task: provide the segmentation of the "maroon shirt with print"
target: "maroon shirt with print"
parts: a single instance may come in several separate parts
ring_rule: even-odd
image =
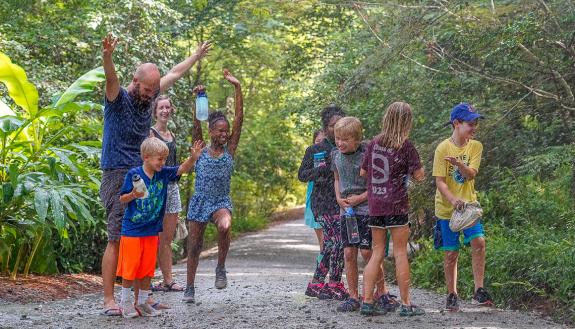
[[[367,183],[369,214],[371,216],[380,216],[403,215],[407,214],[409,209],[407,186],[407,177],[411,175],[422,166],[418,152],[410,141],[406,140],[402,146],[398,149],[384,147],[379,144],[380,137],[376,137],[368,146],[363,162],[362,167],[367,173]]]

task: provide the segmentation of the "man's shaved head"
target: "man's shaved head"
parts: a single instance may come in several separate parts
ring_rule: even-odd
[[[147,110],[159,93],[161,75],[157,65],[150,63],[145,63],[138,66],[133,76],[132,82],[128,88],[130,94],[139,108]]]

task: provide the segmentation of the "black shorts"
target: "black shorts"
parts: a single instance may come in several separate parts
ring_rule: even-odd
[[[369,216],[365,215],[356,215],[360,240],[358,243],[350,243],[348,238],[346,221],[345,216],[342,216],[341,223],[341,236],[344,248],[349,247],[353,247],[361,249],[371,249],[372,238],[371,235],[371,230],[369,226]]]
[[[409,220],[408,215],[393,215],[389,216],[370,216],[369,221],[369,226],[377,228],[388,228],[399,227],[409,225]]]

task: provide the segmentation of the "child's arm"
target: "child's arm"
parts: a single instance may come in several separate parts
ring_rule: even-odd
[[[298,179],[302,182],[307,182],[316,180],[325,174],[330,172],[331,170],[330,166],[328,165],[320,167],[314,167],[313,152],[313,146],[311,146],[306,149],[306,152],[302,160],[302,162],[298,171]]]
[[[424,180],[425,180],[425,172],[423,167],[421,167],[415,171],[412,176],[412,177],[415,181],[420,182]]]
[[[357,195],[353,195],[349,196],[346,200],[349,205],[353,207],[354,207],[367,201],[368,199],[368,195],[367,191],[366,191],[361,194]]]
[[[444,158],[444,159],[452,164],[452,165],[457,166],[461,174],[464,178],[469,180],[473,180],[477,174],[477,170],[468,166],[464,163],[460,161],[456,158],[451,156],[448,156]]]
[[[464,205],[464,201],[454,196],[449,189],[446,182],[445,177],[436,176],[436,185],[441,194],[457,209],[458,209]]]
[[[122,194],[120,197],[120,202],[123,203],[128,203],[134,200],[143,196],[144,196],[145,193],[143,192],[139,192],[134,188],[130,193]]]
[[[202,149],[206,146],[203,140],[196,140],[194,143],[193,147],[190,148],[190,151],[191,155],[178,167],[177,176],[180,176],[184,173],[188,173],[194,166],[197,160],[201,154]]]
[[[234,86],[235,92],[235,116],[232,129],[230,138],[228,144],[228,150],[233,157],[239,143],[243,121],[244,116],[243,111],[243,98],[240,81],[232,75],[227,69],[224,69],[224,78]]]

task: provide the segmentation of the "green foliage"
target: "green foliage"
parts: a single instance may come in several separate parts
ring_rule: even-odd
[[[88,87],[93,87],[97,81],[102,81],[100,68],[78,79],[56,104],[57,106],[38,109],[38,93],[34,85],[29,82],[22,68],[12,63],[5,54],[0,53],[0,81],[7,86],[8,95],[18,108],[11,110],[14,115],[0,117],[1,126],[0,181],[2,185],[0,209],[0,266],[11,273],[13,279],[20,270],[27,276],[30,270],[38,272],[57,272],[55,260],[57,247],[60,251],[71,250],[70,235],[79,235],[93,232],[97,223],[92,214],[99,214],[96,196],[99,184],[83,182],[80,179],[93,177],[96,169],[82,151],[89,151],[81,142],[77,144],[62,144],[62,136],[68,129],[82,129],[80,125],[61,127],[63,121],[69,114],[67,109],[82,107],[72,101],[77,94],[90,91]]]

